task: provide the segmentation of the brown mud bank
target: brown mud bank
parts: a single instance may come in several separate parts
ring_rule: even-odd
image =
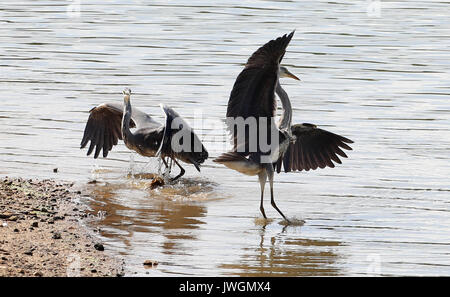
[[[79,197],[80,192],[73,189],[73,184],[48,180],[28,180],[4,177],[0,179],[0,276],[122,276],[124,272],[124,265],[123,261],[109,254],[94,233],[84,225],[90,218],[85,207],[77,201]]]

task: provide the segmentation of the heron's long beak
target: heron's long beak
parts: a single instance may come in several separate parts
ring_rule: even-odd
[[[286,69],[285,72],[285,76],[296,80],[301,81],[297,76],[290,72]]]

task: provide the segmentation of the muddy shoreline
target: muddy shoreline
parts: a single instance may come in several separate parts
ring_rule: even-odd
[[[48,180],[38,180],[3,177],[0,181],[0,276],[124,276],[124,262],[110,254],[93,231],[89,229],[86,225],[92,218],[84,205],[79,202],[81,192],[76,190],[71,183]]]

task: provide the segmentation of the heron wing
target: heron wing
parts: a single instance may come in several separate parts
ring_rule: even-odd
[[[245,120],[254,118],[257,122],[257,128],[259,128],[259,119],[264,118],[269,119],[274,116],[276,108],[275,89],[278,77],[279,65],[294,32],[270,41],[254,52],[247,62],[244,68],[237,78],[232,89],[228,103],[227,112],[227,128],[232,136],[234,151],[241,147],[248,155],[249,139],[247,131],[245,135],[244,143],[238,143],[237,128],[235,120],[241,118]],[[267,126],[273,122],[268,119]],[[270,125],[266,130],[270,132]]]
[[[244,69],[238,76],[235,82],[229,98],[227,112],[227,117],[241,117],[246,118],[250,116],[259,117],[272,117],[276,108],[276,102],[274,93],[278,75],[279,65],[294,32],[270,41],[254,52],[247,62]]]
[[[194,165],[199,172],[200,170],[199,166],[208,158],[208,153],[197,135],[186,121],[174,110],[168,106],[160,103],[161,108],[165,114],[166,120],[162,142],[157,154],[158,155],[162,152],[169,155],[181,157],[183,161],[188,161]],[[172,141],[175,134],[180,132],[180,138]],[[190,145],[186,146],[185,141],[190,140]]]
[[[106,103],[104,103],[92,108],[85,128],[83,137],[79,148],[84,148],[90,140],[90,144],[87,155],[90,155],[95,149],[94,158],[97,158],[101,150],[103,150],[103,157],[107,157],[108,153],[112,148],[112,147],[118,143],[118,139],[122,139],[121,130],[122,111]]]
[[[90,155],[95,149],[94,158],[97,158],[103,149],[103,157],[106,157],[114,145],[117,145],[119,139],[122,140],[121,124],[123,113],[123,105],[119,103],[103,103],[91,109],[89,117],[85,127],[84,134],[79,148],[84,148],[90,141],[90,145],[87,154]],[[152,119],[150,116],[136,108],[132,107],[132,117],[130,123],[130,128],[138,128],[157,127],[162,125]]]
[[[312,124],[303,123],[291,126],[292,134],[296,136],[296,141],[290,144],[283,157],[280,158],[275,165],[276,173],[280,173],[282,164],[285,172],[306,170],[329,167],[335,168],[333,161],[340,164],[342,163],[338,155],[347,159],[347,156],[341,148],[348,150],[352,150],[352,148],[346,144],[354,142],[347,138],[319,128]]]

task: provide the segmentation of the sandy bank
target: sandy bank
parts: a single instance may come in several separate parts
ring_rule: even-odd
[[[124,274],[123,262],[109,254],[98,239],[83,223],[89,219],[84,206],[76,201],[80,192],[73,189],[72,184],[47,180],[26,180],[18,178],[6,178],[0,178],[0,276],[120,276]]]

